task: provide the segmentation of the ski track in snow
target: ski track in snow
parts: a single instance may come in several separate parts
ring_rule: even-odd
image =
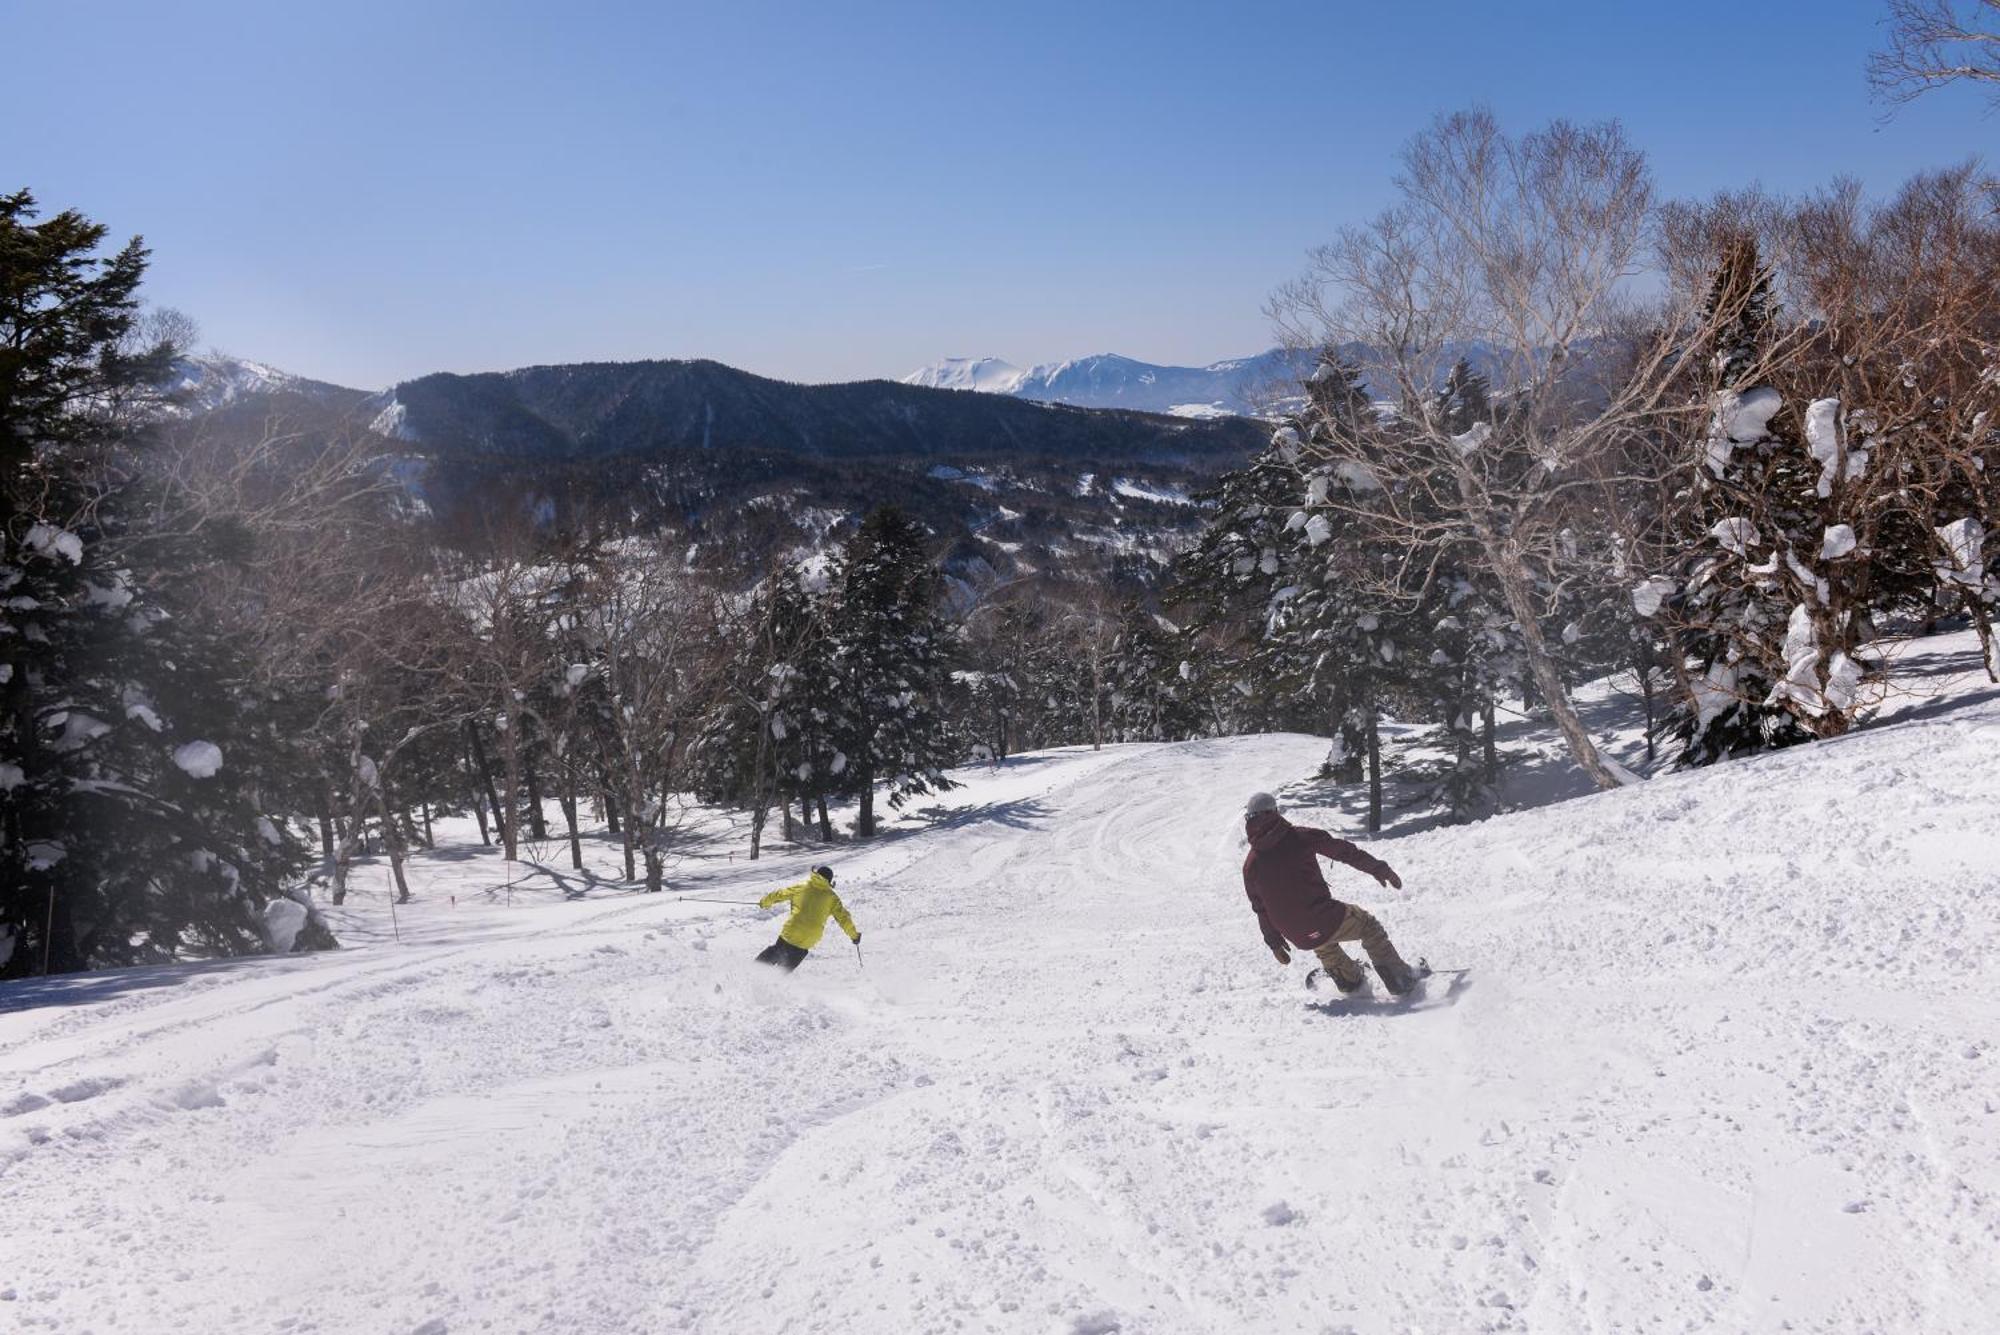
[[[1840,740],[1485,822],[1376,843],[1407,883],[1389,892],[1334,869],[1336,890],[1378,911],[1405,953],[1474,972],[1409,1008],[1309,995],[1265,954],[1240,888],[1239,796],[1311,773],[1325,744],[1285,736],[1057,753],[970,775],[931,829],[834,855],[868,950],[864,971],[837,933],[789,980],[748,963],[776,924],[747,910],[642,896],[522,909],[394,946],[82,979],[77,1005],[0,1010],[0,1329],[30,1331],[706,1332],[1985,1331],[2000,1327],[2000,932],[1994,867],[2000,867],[2000,704],[1988,701]],[[751,898],[815,858],[791,854],[702,874],[692,893]]]

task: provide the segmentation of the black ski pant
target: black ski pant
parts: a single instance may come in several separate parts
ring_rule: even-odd
[[[756,956],[757,962],[779,966],[786,973],[793,971],[804,961],[809,952],[805,949],[786,941],[781,938]]]

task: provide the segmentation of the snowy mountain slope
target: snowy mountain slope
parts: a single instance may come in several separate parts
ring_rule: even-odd
[[[1335,869],[1338,886],[1378,912],[1405,951],[1473,969],[1468,985],[1411,1008],[1310,996],[1265,953],[1240,890],[1240,795],[1310,775],[1325,743],[1283,736],[1042,754],[977,772],[886,841],[830,854],[864,935],[865,969],[837,934],[790,980],[747,966],[776,922],[738,905],[824,856],[807,849],[744,865],[729,829],[710,823],[669,896],[618,895],[566,871],[523,877],[511,909],[493,860],[461,844],[424,858],[404,937],[325,955],[101,975],[0,988],[0,1176],[15,1226],[0,1235],[0,1314],[23,1329],[1005,1332],[1800,1330],[1989,1331],[2000,1319],[2000,928],[1994,868],[2000,865],[2000,698],[1951,639],[1910,658],[1911,697],[1889,724],[1825,744],[1456,828],[1377,841],[1406,884],[1390,892]],[[388,927],[373,895],[339,924],[350,943]]]
[[[216,411],[247,400],[280,395],[293,395],[315,400],[346,402],[366,399],[367,393],[295,375],[259,362],[221,354],[212,354],[183,357],[174,363],[170,385],[182,410],[195,413]]]
[[[948,358],[925,367],[902,378],[902,383],[927,387],[1007,394],[1015,392],[1028,372],[997,358]]]
[[[1085,407],[1124,408],[1195,418],[1240,415],[1270,416],[1299,409],[1305,401],[1299,387],[1315,365],[1312,355],[1276,347],[1252,357],[1224,360],[1201,367],[1162,366],[1112,354],[1038,364],[1024,371],[996,358],[944,359],[903,377],[903,383],[979,391]],[[1510,374],[1499,349],[1477,341],[1447,346],[1445,365],[1458,358],[1495,383],[1506,383]],[[1384,367],[1381,351],[1362,343],[1343,343],[1335,349],[1339,356],[1361,370],[1365,378]],[[1394,376],[1382,375],[1373,386],[1378,398],[1395,398]],[[1586,356],[1595,346],[1588,342],[1578,346]]]
[[[1227,360],[1200,367],[1164,366],[1110,354],[1039,364],[1024,371],[996,358],[945,359],[903,377],[903,383],[1004,394],[1033,400],[1087,407],[1118,408],[1196,416],[1204,410],[1232,415],[1261,411],[1273,391],[1297,382],[1293,355],[1282,349],[1274,349],[1251,357]]]

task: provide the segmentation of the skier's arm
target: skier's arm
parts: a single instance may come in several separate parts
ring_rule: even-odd
[[[762,897],[758,903],[759,909],[768,909],[781,903],[793,901],[798,892],[805,887],[801,884],[775,890]]]
[[[1300,830],[1307,837],[1309,844],[1316,853],[1373,877],[1380,883],[1395,888],[1401,888],[1401,879],[1387,863],[1373,856],[1349,841],[1336,838],[1322,830]]]
[[[844,932],[849,936],[850,940],[858,943],[860,934],[844,905],[837,894],[832,897],[831,915]]]

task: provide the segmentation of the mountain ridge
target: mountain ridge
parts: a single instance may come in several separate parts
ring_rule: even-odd
[[[1155,364],[1112,352],[1043,363],[1023,369],[996,357],[943,359],[901,377],[904,384],[979,392],[1080,407],[1115,408],[1189,416],[1262,415],[1293,394],[1301,376],[1299,355],[1285,348],[1273,348],[1251,356],[1225,359],[1197,367]]]
[[[706,359],[551,364],[478,374],[437,373],[397,384],[384,409],[407,439],[448,452],[575,459],[637,453],[761,450],[826,458],[885,456],[936,458],[965,453],[1028,457],[1072,458],[1088,462],[1240,456],[1261,442],[1261,433],[1246,423],[1206,423],[1141,412],[1022,400],[1006,395],[965,395],[881,379],[813,386],[764,377]]]
[[[967,582],[1010,579],[1111,564],[1148,579],[1201,523],[1202,510],[1190,500],[1265,444],[1266,427],[1250,417],[1204,420],[952,392],[883,380],[800,386],[707,361],[551,364],[467,375],[440,373],[403,382],[383,394],[350,391],[330,399],[299,393],[296,379],[252,369],[207,418],[213,429],[256,440],[274,415],[338,430],[369,427],[400,489],[454,542],[476,549],[496,527],[521,520],[551,532],[605,526],[632,533],[678,532],[723,564],[747,571],[765,568],[774,553],[811,553],[876,505],[892,499],[932,530],[946,571]]]

